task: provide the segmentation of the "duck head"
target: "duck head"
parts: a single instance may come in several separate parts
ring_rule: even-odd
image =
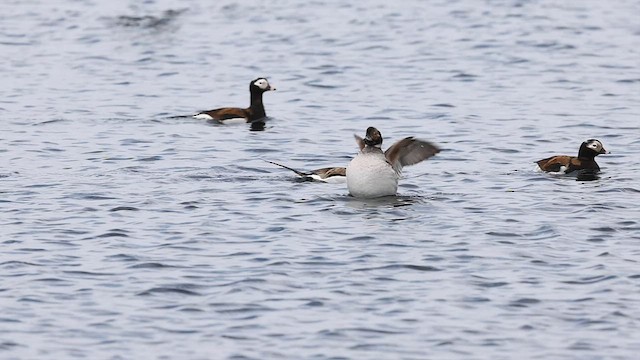
[[[276,88],[271,86],[267,79],[265,78],[258,78],[256,79],[251,81],[250,86],[250,91],[253,92],[260,92],[260,93],[268,91],[276,90]]]
[[[370,146],[372,146],[380,148],[382,144],[383,140],[381,133],[374,127],[369,127],[366,132],[366,137],[365,135],[364,141],[365,145]]]
[[[605,154],[609,153],[603,146],[602,142],[596,139],[588,139],[581,144],[579,151],[578,157],[589,158],[593,158],[601,154]]]

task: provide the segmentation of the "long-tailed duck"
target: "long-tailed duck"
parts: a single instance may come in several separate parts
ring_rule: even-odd
[[[543,159],[536,162],[539,168],[545,172],[552,172],[569,174],[574,171],[583,170],[598,172],[600,169],[594,158],[601,154],[607,154],[608,152],[600,141],[596,139],[588,139],[581,144],[577,158],[576,157],[565,155],[558,155]]]
[[[228,107],[215,109],[201,112],[195,115],[194,118],[210,120],[216,120],[223,123],[230,119],[243,119],[243,117],[248,124],[258,120],[265,118],[266,114],[263,103],[263,93],[267,91],[276,90],[275,87],[271,86],[266,78],[257,78],[251,82],[249,87],[250,93],[250,106],[246,108]]]
[[[349,192],[352,196],[360,198],[371,198],[394,195],[396,194],[401,171],[404,166],[416,164],[431,157],[440,152],[439,148],[431,143],[411,137],[405,138],[396,142],[383,153],[381,147],[383,139],[381,134],[375,127],[368,127],[365,138],[354,135],[360,149],[359,153],[349,164],[346,170],[346,175]]]

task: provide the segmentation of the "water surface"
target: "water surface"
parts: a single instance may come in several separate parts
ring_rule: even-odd
[[[446,359],[631,359],[640,349],[640,248],[640,188],[638,184],[640,60],[639,4],[635,1],[560,3],[554,1],[352,2],[342,1],[210,2],[198,1],[96,2],[84,1],[9,1],[0,6],[0,224],[2,231],[0,262],[0,357],[4,359]],[[276,161],[301,169],[346,165],[357,151],[352,133],[363,135],[368,125],[380,128],[387,146],[406,136],[416,136],[436,143],[445,150],[425,163],[406,168],[397,198],[362,201],[348,196],[345,184],[298,183],[292,173],[262,160]],[[263,131],[250,131],[249,125],[225,126],[175,116],[223,106],[248,106],[248,81],[264,75],[279,89],[264,96],[269,119]],[[535,173],[533,161],[555,154],[575,154],[582,140],[598,137],[613,154],[597,158],[603,172],[592,182]]]

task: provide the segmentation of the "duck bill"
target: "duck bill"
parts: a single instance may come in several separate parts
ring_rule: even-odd
[[[270,85],[269,85],[266,90],[269,91],[275,91],[276,89],[276,88]]]
[[[599,153],[600,154],[609,154],[611,153],[604,148],[602,148]]]

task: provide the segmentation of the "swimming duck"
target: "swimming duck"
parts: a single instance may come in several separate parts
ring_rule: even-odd
[[[579,170],[586,170],[596,172],[598,172],[600,169],[594,158],[600,154],[605,154],[609,153],[603,146],[603,145],[598,139],[588,139],[581,144],[578,155],[579,156],[575,157],[564,155],[558,155],[543,159],[536,162],[538,166],[542,171],[549,172],[561,172],[567,174]]]
[[[383,140],[381,133],[375,127],[369,127],[366,131],[366,135],[364,139],[355,134],[354,136],[360,149],[359,154],[350,162],[346,170],[347,185],[351,196],[362,198],[371,198],[394,195],[396,194],[401,171],[404,166],[413,165],[429,158],[441,151],[438,147],[428,142],[410,137],[405,138],[396,142],[383,153],[381,147]]]
[[[266,78],[258,78],[250,82],[249,91],[250,89],[250,106],[247,108],[240,108],[228,107],[215,109],[201,112],[192,117],[199,119],[214,120],[222,122],[229,119],[245,119],[247,123],[250,123],[265,118],[266,114],[264,107],[262,98],[265,91],[277,90],[271,86]]]
[[[342,167],[330,167],[318,169],[307,172],[300,171],[278,163],[266,160],[264,160],[270,163],[292,171],[298,175],[304,181],[318,181],[330,183],[342,183],[346,181],[346,168]]]

